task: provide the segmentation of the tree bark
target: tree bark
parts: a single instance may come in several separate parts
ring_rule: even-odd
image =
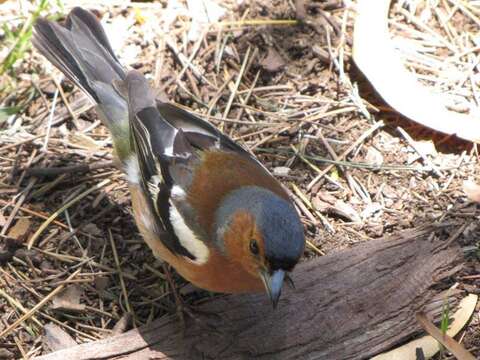
[[[292,274],[297,290],[286,288],[277,309],[273,310],[265,294],[224,296],[212,299],[198,307],[211,315],[198,315],[200,321],[191,321],[184,337],[176,317],[172,316],[159,319],[148,325],[110,338],[61,350],[38,358],[43,360],[74,359],[181,359],[365,359],[382,352],[418,333],[420,328],[415,319],[417,311],[424,311],[432,317],[439,313],[441,304],[438,300],[441,290],[433,289],[433,285],[454,274],[459,270],[463,261],[462,252],[457,245],[438,240],[431,240],[430,236],[436,229],[432,226],[406,232],[394,238],[371,241],[348,249],[300,264]]]

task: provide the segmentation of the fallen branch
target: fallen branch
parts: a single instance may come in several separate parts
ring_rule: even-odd
[[[146,326],[106,339],[61,350],[38,358],[43,360],[72,359],[104,359],[108,358],[135,359],[153,358],[157,359],[212,358],[232,359],[253,358],[295,359],[308,357],[318,359],[365,359],[377,354],[410,337],[421,330],[415,318],[416,312],[423,311],[431,317],[438,317],[441,312],[442,301],[432,301],[440,291],[432,289],[432,285],[453,274],[460,268],[462,261],[461,250],[455,245],[447,246],[446,242],[427,239],[435,228],[432,226],[418,230],[407,232],[396,238],[373,241],[301,264],[293,274],[297,290],[286,289],[277,310],[273,311],[264,294],[217,297],[201,305],[199,310],[216,315],[199,315],[200,321],[188,327],[185,338],[176,317],[161,318]]]
[[[76,165],[61,167],[37,168],[29,168],[25,169],[27,176],[58,176],[64,174],[68,174],[75,175],[79,173],[89,172],[95,170],[113,167],[115,166],[115,162],[109,161],[107,162],[98,162],[91,164],[84,164]]]

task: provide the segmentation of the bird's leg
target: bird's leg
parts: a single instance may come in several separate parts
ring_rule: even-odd
[[[167,263],[163,263],[163,269],[168,283],[170,287],[175,300],[177,316],[179,317],[181,324],[183,333],[186,329],[186,324],[184,314],[184,312],[187,313],[187,311],[185,311],[186,307],[185,303],[178,291],[174,280],[173,279],[171,272]]]
[[[185,314],[195,321],[198,324],[205,326],[210,327],[205,321],[198,316],[199,315],[211,316],[216,315],[212,313],[204,311],[201,311],[197,309],[193,309],[191,305],[185,303],[182,297],[178,291],[174,280],[171,272],[167,263],[163,263],[163,267],[165,275],[173,294],[175,301],[176,307],[176,311],[181,323],[183,333],[185,336],[186,327],[186,323]],[[210,330],[214,330],[213,328]]]

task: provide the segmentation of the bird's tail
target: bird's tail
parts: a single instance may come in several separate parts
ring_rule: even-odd
[[[64,26],[42,18],[38,19],[34,27],[33,44],[45,57],[97,104],[97,111],[100,115],[104,123],[111,131],[116,151],[121,160],[126,158],[131,152],[128,117],[128,106],[124,95],[121,90],[123,82],[126,78],[126,72],[119,62],[113,51],[102,26],[93,14],[81,8],[77,7],[70,12]]]

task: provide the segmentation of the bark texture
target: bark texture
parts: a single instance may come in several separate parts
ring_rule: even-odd
[[[102,340],[65,349],[40,357],[45,360],[70,359],[198,359],[365,359],[377,354],[410,337],[421,329],[415,319],[415,313],[421,310],[432,316],[438,313],[441,303],[438,299],[439,290],[435,290],[434,285],[459,270],[463,261],[460,247],[438,240],[431,240],[429,236],[435,229],[432,226],[407,232],[394,238],[370,241],[339,252],[306,262],[297,267],[293,274],[296,290],[286,287],[278,307],[274,312],[265,295],[225,296],[213,299],[201,305],[200,309],[211,314],[199,316],[201,322],[191,322],[184,337],[176,317],[161,318],[144,327]]]

